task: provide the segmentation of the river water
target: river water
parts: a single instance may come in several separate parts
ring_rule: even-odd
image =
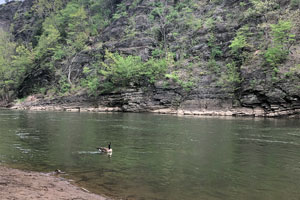
[[[148,114],[117,113],[78,113],[56,112],[35,112],[0,110],[0,163],[22,169],[45,172],[49,172],[58,169],[66,172],[65,177],[74,180],[76,184],[86,188],[90,191],[117,199],[154,200],[250,200],[256,199],[263,200],[300,200],[300,121],[291,119],[218,118],[206,117],[198,118]],[[97,152],[96,146],[107,146],[108,142],[112,143],[113,152],[111,156]]]

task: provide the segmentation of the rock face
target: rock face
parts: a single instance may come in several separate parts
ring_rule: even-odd
[[[109,107],[114,111],[137,112],[153,112],[191,114],[205,114],[267,116],[300,115],[300,89],[299,85],[300,77],[300,61],[299,52],[300,30],[297,26],[297,20],[300,16],[298,12],[291,8],[289,1],[271,1],[280,5],[280,9],[286,11],[284,15],[275,7],[260,14],[260,10],[253,14],[249,11],[250,5],[237,0],[215,1],[220,3],[214,3],[203,1],[198,1],[197,6],[191,10],[193,18],[189,20],[185,14],[180,14],[181,18],[187,20],[161,24],[164,20],[156,18],[152,20],[149,16],[154,12],[154,1],[140,1],[134,6],[131,0],[125,0],[114,3],[122,3],[126,16],[119,17],[112,21],[91,44],[91,49],[80,53],[73,64],[78,73],[82,73],[83,66],[87,66],[94,58],[95,51],[101,54],[107,49],[113,52],[119,52],[125,55],[139,55],[143,60],[147,60],[160,45],[166,45],[168,50],[172,52],[175,60],[183,60],[182,64],[177,71],[187,80],[192,79],[194,84],[188,90],[169,80],[159,80],[154,85],[140,88],[128,88],[122,89],[118,92],[103,94],[96,98],[91,99],[88,95],[78,95],[50,100],[42,98],[35,103],[23,104],[24,107],[37,106],[61,105],[65,107],[71,106],[88,107],[95,111],[107,111]],[[286,60],[279,65],[276,70],[265,66],[263,52],[271,42],[263,35],[269,28],[262,28],[263,25],[276,23],[281,18],[290,20],[296,25],[292,30],[296,36],[295,41],[289,49],[291,53]],[[237,61],[237,69],[239,82],[229,82],[227,65],[235,58],[229,46],[236,35],[238,30],[245,25],[249,28],[247,41],[249,45],[240,52],[248,55],[241,65],[241,59]],[[0,7],[0,22],[6,24],[10,23],[19,3],[14,2]],[[32,1],[24,0],[22,10],[17,11],[22,14],[31,6]],[[32,31],[27,31],[15,35],[26,40],[32,36]],[[167,1],[170,8],[181,1]],[[95,49],[95,43],[101,43],[101,49]],[[189,69],[186,63],[197,66]],[[36,22],[28,20],[26,24],[33,24]],[[16,30],[22,27],[19,21]],[[250,13],[256,17],[249,17]],[[161,35],[164,30],[165,35]]]
[[[5,30],[9,30],[9,28],[12,22],[16,12],[18,11],[20,4],[20,2],[8,2],[10,3],[0,5],[0,28],[4,29]]]

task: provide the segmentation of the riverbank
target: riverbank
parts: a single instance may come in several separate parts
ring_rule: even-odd
[[[217,106],[208,106],[210,107],[203,106],[203,102],[201,103],[193,101],[187,101],[181,106],[176,107],[158,106],[148,106],[150,105],[142,106],[139,104],[130,102],[124,105],[109,103],[102,104],[98,102],[87,101],[85,98],[73,97],[65,97],[50,99],[41,98],[34,96],[29,96],[21,102],[15,102],[8,107],[9,109],[37,111],[57,111],[80,112],[145,112],[161,114],[169,114],[183,116],[181,115],[200,116],[236,116],[259,117],[279,117],[300,118],[300,108],[288,108],[277,105],[272,105],[270,110],[268,110],[261,107],[234,107],[229,104],[224,103]],[[212,104],[215,102],[207,102],[204,104]]]
[[[35,172],[27,172],[15,169],[8,168],[0,165],[0,193],[1,199],[27,200],[28,199],[32,200],[39,199],[47,199],[51,200],[64,199],[70,199],[93,200],[106,200],[107,198],[94,194],[90,193],[86,190],[82,188],[77,187],[71,184],[66,180],[52,174],[47,174]]]

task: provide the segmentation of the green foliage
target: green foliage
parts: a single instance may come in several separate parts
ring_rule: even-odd
[[[61,77],[60,75],[60,80],[58,82],[58,89],[59,93],[61,96],[67,93],[71,89],[71,85],[67,82],[67,77],[63,75]]]
[[[34,45],[33,54],[29,49],[26,53],[26,48],[21,46],[16,49],[16,43],[11,52],[6,51],[3,55],[5,57],[5,61],[11,65],[5,65],[7,68],[12,65],[21,66],[25,66],[25,68],[19,68],[19,73],[35,74],[36,71],[43,70],[50,74],[53,89],[60,94],[64,94],[74,89],[78,80],[71,76],[75,75],[73,67],[73,63],[81,52],[87,49],[87,43],[90,37],[95,35],[109,23],[114,6],[112,2],[108,0],[35,0],[31,9],[23,15],[28,18],[32,16],[38,18],[41,22],[42,26],[35,37],[36,41]],[[27,90],[39,92],[39,88],[33,87],[47,87],[38,83]],[[31,82],[31,80],[21,78],[20,82],[24,80]],[[23,16],[16,13],[15,18]],[[29,26],[26,30],[32,30]],[[6,54],[12,55],[14,56],[6,56]],[[26,85],[31,83],[22,83]],[[8,75],[9,70],[6,70]]]
[[[69,2],[62,10],[58,11],[46,18],[43,24],[43,31],[38,43],[34,50],[36,62],[40,63],[40,68],[48,68],[54,74],[56,73],[55,80],[57,87],[58,91],[62,94],[66,93],[67,90],[71,89],[73,85],[71,81],[72,79],[71,75],[72,71],[71,66],[74,58],[76,58],[77,53],[85,49],[86,47],[86,43],[90,34],[89,30],[87,13],[82,5],[79,1],[74,0]],[[63,61],[64,62],[65,69],[59,69],[56,66],[61,66]],[[58,70],[64,71],[57,74]]]
[[[266,51],[264,55],[266,63],[272,67],[275,68],[276,66],[284,61],[288,55],[289,52],[282,47],[284,46],[278,45],[270,47],[266,50]]]
[[[231,62],[233,63],[228,63],[226,66],[226,78],[227,76],[226,80],[229,84],[233,84],[236,85],[241,83],[241,79],[240,75],[239,70],[235,62]]]
[[[189,91],[194,85],[194,81],[193,79],[187,80],[183,80],[183,78],[181,78],[180,73],[179,71],[172,71],[171,73],[165,74],[165,77],[168,79],[170,79],[175,82],[183,88],[184,90]]]
[[[118,8],[116,14],[115,12],[112,18],[115,20],[119,19],[119,18],[128,16],[127,10],[126,9],[126,5],[123,3],[121,3],[117,5]]]
[[[203,24],[202,19],[192,10],[195,9],[196,5],[195,1],[191,0],[185,1],[176,1],[176,4],[170,3],[170,1],[158,1],[151,3],[152,7],[151,12],[149,16],[149,22],[153,25],[150,34],[154,35],[157,40],[161,42],[160,46],[163,50],[166,56],[170,48],[169,47],[168,43],[169,37],[167,36],[172,35],[175,40],[182,40],[182,37],[185,31],[188,30],[195,31],[202,28]]]
[[[27,12],[24,13],[24,17],[28,19],[29,19],[33,16],[32,15],[31,13],[27,11]]]
[[[61,31],[62,35],[65,35],[65,41],[67,45],[64,49],[67,53],[67,57],[72,57],[75,53],[80,51],[84,49],[85,48],[89,33],[87,28],[88,24],[86,21],[87,19],[87,15],[83,7],[75,3],[69,3],[66,7],[61,13],[58,17],[61,26]]]
[[[87,67],[84,67],[83,72],[86,76],[86,78],[81,81],[81,85],[84,87],[88,88],[88,90],[90,95],[96,95],[100,86],[100,78],[98,74],[99,67],[94,65],[90,68],[93,68],[91,69]],[[107,87],[108,89],[108,86]]]
[[[160,58],[164,57],[164,53],[165,54],[163,50],[160,49],[162,48],[156,48],[158,49],[154,49],[152,52],[152,57],[156,58]]]
[[[190,29],[193,31],[195,31],[203,27],[203,21],[197,14],[194,10],[197,6],[197,4],[193,1],[187,1],[185,2],[178,2],[173,11],[173,24],[176,23],[178,27],[176,28],[185,30],[186,29]]]
[[[97,35],[99,31],[108,25],[110,21],[110,16],[112,11],[109,9],[108,8],[108,4],[111,4],[111,2],[106,0],[91,0],[89,1],[85,1],[89,4],[85,6],[89,9],[89,26],[91,35]]]
[[[214,35],[212,34],[210,34],[209,37],[208,43],[208,47],[210,47],[211,53],[210,57],[211,59],[215,59],[217,57],[222,55],[222,53],[221,49],[216,43],[217,41]]]
[[[186,17],[186,24],[193,30],[197,30],[203,27],[203,23],[202,19],[197,18],[192,15],[188,16],[190,17]]]
[[[240,2],[240,6],[243,7],[245,7],[247,4],[244,2]]]
[[[119,12],[114,14],[113,17],[114,20],[120,19],[122,17],[126,17],[127,16],[127,12],[125,11],[121,12]]]
[[[300,64],[295,65],[297,66],[291,68],[290,71],[295,74],[300,74]]]
[[[219,73],[220,69],[220,65],[218,64],[214,58],[210,58],[207,64],[208,64],[208,68],[214,72],[217,73]]]
[[[288,44],[294,41],[295,41],[295,35],[290,33],[293,26],[291,22],[289,21],[285,21],[281,20],[276,24],[271,24],[271,34],[273,38],[273,41],[274,43],[283,45]]]
[[[104,77],[115,85],[118,86],[127,86],[131,84],[138,83],[140,78],[139,74],[141,73],[142,69],[142,62],[140,57],[136,56],[129,56],[125,57],[120,55],[116,53],[114,54],[107,51],[105,56],[106,61],[101,64],[105,67],[103,68],[105,69],[101,70],[101,74],[105,76]]]
[[[218,5],[222,3],[224,1],[222,0],[210,0],[210,2],[211,2]]]
[[[173,65],[174,63],[173,59],[171,55],[166,56],[168,57],[158,59],[152,58],[146,62],[143,63],[143,71],[140,75],[143,77],[146,77],[146,82],[148,82],[151,84],[152,84],[158,79],[163,77],[163,76],[166,72],[167,68]]]
[[[24,78],[27,71],[31,66],[33,62],[32,58],[32,54],[30,50],[21,45],[17,45],[16,43],[12,42],[12,36],[8,33],[0,29],[0,99],[7,101],[13,96],[17,88],[18,88],[21,82]]]
[[[211,16],[209,19],[208,17],[206,21],[205,22],[205,26],[210,29],[214,29],[216,22]]]
[[[18,45],[15,51],[15,55],[13,56],[12,65],[13,66],[19,68],[18,71],[18,72],[23,74],[27,71],[26,70],[30,69],[32,64],[33,64],[33,56],[31,51],[24,46],[22,45]]]
[[[130,87],[136,85],[143,85],[152,84],[159,78],[163,77],[165,73],[168,66],[172,64],[172,60],[170,57],[159,59],[155,59],[153,58],[145,62],[143,62],[139,56],[124,56],[117,53],[113,53],[106,51],[105,56],[105,61],[96,63],[89,68],[85,67],[84,70],[84,74],[86,74],[86,79],[82,81],[82,85],[88,88],[91,95],[96,95],[100,92],[109,92],[115,89],[123,87]]]
[[[37,59],[41,59],[50,55],[54,53],[53,52],[57,46],[61,36],[59,30],[52,24],[51,19],[49,19],[45,21],[43,25],[44,29],[44,31],[42,35],[39,40],[39,42],[37,46],[34,50],[34,52],[36,56]]]
[[[290,68],[289,71],[284,74],[286,77],[290,78],[294,78],[298,77],[299,78],[298,76],[300,75],[300,64],[296,64],[295,66]]]
[[[177,5],[177,9],[175,9],[177,12],[177,23],[181,25],[185,24],[189,27],[186,27],[194,31],[199,29],[202,28],[203,24],[203,23],[202,19],[197,16],[195,12],[193,12],[193,11],[189,5],[183,4],[185,5]],[[178,11],[180,8],[181,12]],[[182,15],[184,16],[181,16]]]
[[[48,16],[53,13],[55,13],[61,9],[62,9],[65,4],[68,1],[66,0],[35,0],[34,3],[33,7],[32,5],[32,10],[36,12],[37,13],[39,17],[43,17],[43,18]]]
[[[247,42],[247,31],[250,29],[247,26],[242,28],[237,32],[237,33],[234,39],[232,40],[230,45],[228,46],[230,47],[233,54],[237,55],[241,53],[242,49],[250,45]]]
[[[269,25],[271,26],[271,28],[272,44],[269,46],[264,55],[266,63],[274,69],[276,69],[276,66],[284,61],[287,57],[289,53],[289,49],[290,45],[294,42],[296,36],[290,33],[292,28],[292,23],[288,21],[280,21],[276,24]]]
[[[76,53],[81,51],[86,48],[86,43],[88,39],[90,34],[96,34],[97,31],[95,26],[101,24],[102,22],[95,22],[97,18],[104,20],[103,14],[96,13],[96,9],[103,8],[105,0],[99,1],[94,0],[86,2],[86,1],[81,2],[80,0],[73,0],[66,4],[65,7],[60,10],[56,10],[53,14],[46,18],[43,24],[43,32],[39,39],[38,45],[35,49],[36,58],[42,60],[51,57],[52,66],[55,66],[55,62],[64,59],[71,60],[71,57],[75,56]],[[88,7],[94,15],[90,19],[84,6]],[[40,0],[39,3],[47,3],[48,1],[44,0],[42,1]]]
[[[172,24],[174,24],[178,17],[178,12],[173,8],[175,7],[168,6],[168,2],[167,1],[163,2],[165,3],[159,2],[154,3],[154,6],[149,16],[149,18],[151,22],[159,22],[157,23],[153,23],[154,25],[152,29],[154,33],[155,33],[158,40],[162,42],[162,46],[166,54],[167,52],[167,36],[170,31],[170,28]]]
[[[169,59],[157,59],[159,60],[151,59],[144,63],[139,56],[123,56],[117,53],[113,54],[107,51],[105,56],[106,60],[102,64],[104,69],[100,71],[102,75],[116,86],[120,86],[139,85],[145,81],[152,83],[163,73],[164,73],[169,63]]]
[[[238,32],[236,36],[229,47],[231,48],[232,52],[232,53],[236,54],[240,52],[239,51],[245,47],[246,45],[247,47],[246,37]]]
[[[275,1],[277,0],[267,0],[263,1],[259,0],[250,0],[250,2],[252,5],[245,13],[245,18],[250,18],[254,19],[257,17],[263,16],[266,12],[272,11],[277,9],[279,8],[279,4]]]
[[[228,89],[230,90],[227,92],[231,92],[235,93],[240,87],[242,80],[240,73],[240,70],[237,64],[233,61],[233,62],[227,64],[226,67],[226,68],[224,72],[223,71],[218,82],[217,83],[219,86],[227,90]]]

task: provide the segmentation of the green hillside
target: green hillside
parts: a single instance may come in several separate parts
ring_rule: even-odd
[[[232,115],[238,114],[278,116],[285,115],[296,115],[300,113],[300,0],[267,0],[263,1],[253,0],[97,0],[26,0],[22,2],[10,2],[0,6],[0,25],[2,29],[0,33],[0,98],[3,106],[17,99],[22,99],[30,95],[40,96],[41,101],[48,99],[69,99],[65,102],[75,103],[79,101],[90,102],[110,107],[118,107],[125,111],[145,111],[168,108],[192,111],[249,109],[253,111],[235,111]]]

